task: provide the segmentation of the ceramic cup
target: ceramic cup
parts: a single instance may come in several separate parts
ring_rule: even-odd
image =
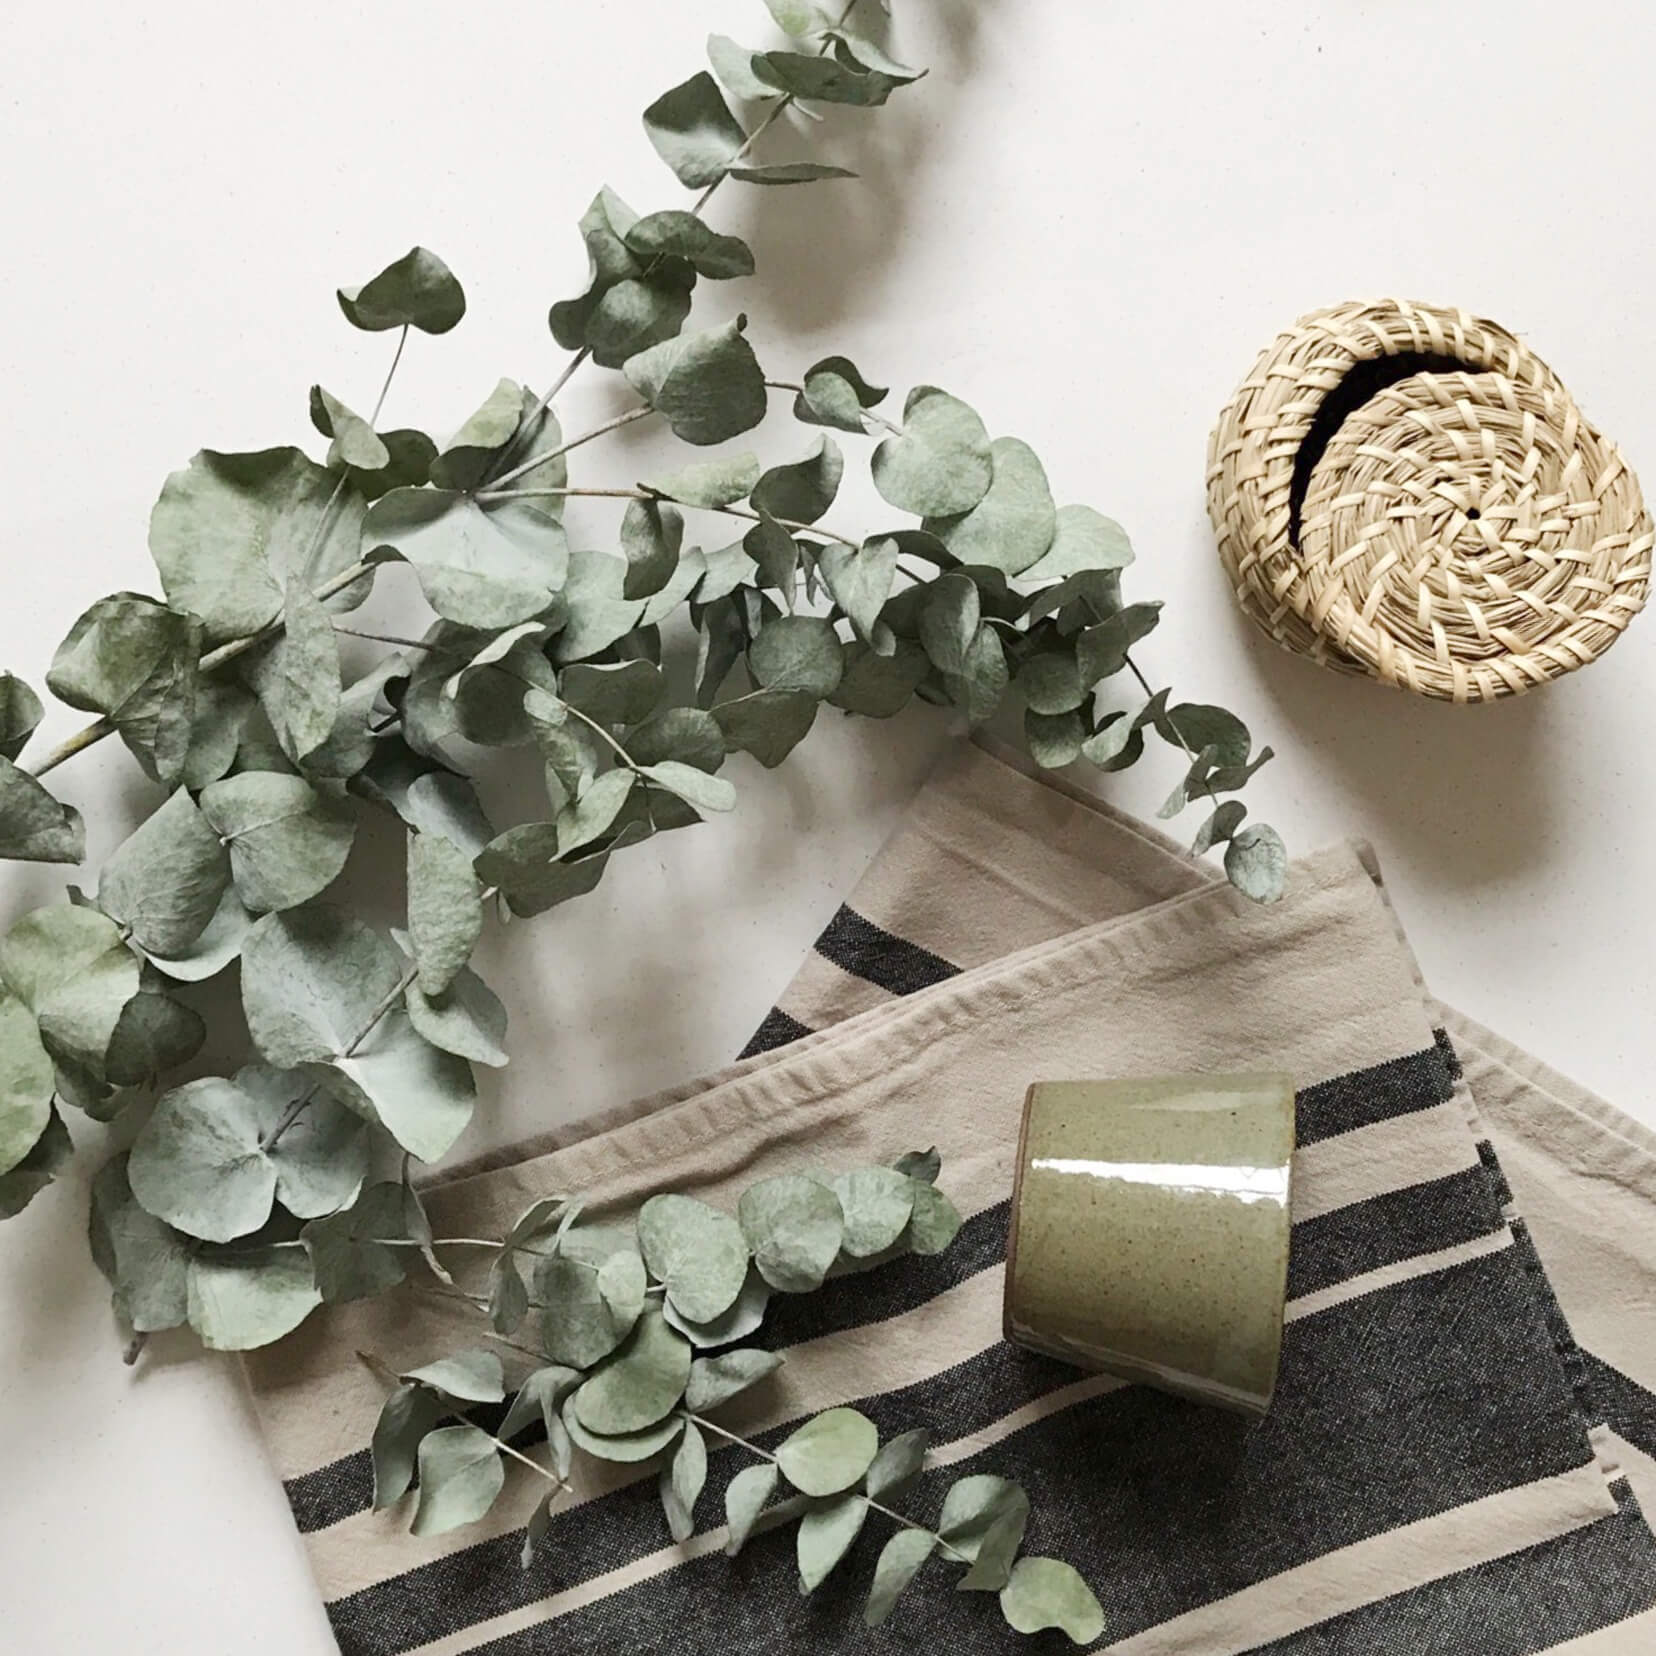
[[[1286,1075],[1249,1074],[1036,1083],[1026,1096],[1013,1194],[1004,1306],[1006,1338],[1065,1360],[1247,1413],[1263,1414],[1273,1393],[1281,1344],[1290,1228],[1289,1203],[1295,1091]]]

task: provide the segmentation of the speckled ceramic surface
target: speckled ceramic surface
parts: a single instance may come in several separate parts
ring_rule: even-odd
[[[1254,1074],[1038,1083],[1027,1094],[1016,1174],[1005,1296],[1006,1337],[1070,1361],[1242,1411],[1263,1413],[1274,1388],[1281,1339],[1290,1230],[1289,1201],[1294,1128],[1294,1086],[1286,1075]]]

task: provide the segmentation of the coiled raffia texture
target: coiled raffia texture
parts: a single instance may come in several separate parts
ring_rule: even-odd
[[[1643,606],[1649,590],[1654,531],[1636,479],[1615,447],[1586,420],[1552,370],[1507,331],[1463,312],[1391,300],[1346,304],[1305,317],[1266,349],[1221,417],[1210,441],[1207,496],[1221,556],[1243,609],[1279,644],[1329,666],[1453,702],[1483,701],[1520,693],[1590,662],[1611,645]]]

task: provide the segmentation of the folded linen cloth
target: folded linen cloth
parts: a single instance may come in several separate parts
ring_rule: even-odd
[[[1656,1648],[1656,1549],[1638,1504],[1656,1502],[1655,1137],[1427,997],[1366,852],[1341,846],[1296,863],[1282,903],[1252,906],[1143,825],[969,748],[933,778],[733,1069],[474,1166],[430,1195],[439,1232],[499,1233],[534,1196],[570,1188],[617,1210],[668,1187],[724,1204],[763,1173],[882,1160],[935,1141],[965,1227],[945,1255],[894,1261],[798,1299],[775,1299],[762,1338],[788,1355],[773,1382],[731,1405],[732,1425],[767,1442],[804,1414],[854,1401],[887,1433],[925,1425],[938,1447],[909,1500],[925,1516],[964,1470],[1021,1478],[1035,1503],[1027,1546],[1074,1562],[1102,1599],[1116,1656],[1426,1652],[1507,1656],[1552,1649],[1594,1656]],[[367,1444],[384,1392],[353,1354],[369,1348],[411,1365],[466,1339],[449,1307],[411,1294],[327,1312],[246,1369],[344,1656],[561,1656],[766,1650],[894,1650],[933,1629],[963,1653],[1022,1650],[988,1595],[954,1595],[952,1571],[925,1571],[881,1630],[865,1630],[858,1612],[884,1528],[871,1524],[841,1569],[808,1600],[795,1594],[789,1535],[762,1536],[733,1563],[721,1557],[721,1490],[746,1457],[715,1453],[697,1535],[675,1547],[656,1513],[655,1477],[589,1462],[528,1573],[516,1559],[535,1489],[513,1483],[482,1526],[424,1540],[408,1536],[404,1514],[373,1514]],[[1289,1317],[1277,1400],[1259,1425],[1015,1350],[999,1338],[1007,1201],[1022,1093],[1035,1078],[1279,1067],[1300,1077]]]

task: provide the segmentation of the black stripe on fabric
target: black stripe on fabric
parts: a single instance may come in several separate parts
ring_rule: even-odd
[[[1440,1026],[1433,1029],[1434,1041],[1446,1064],[1452,1082],[1458,1082],[1463,1078],[1464,1072],[1463,1067],[1446,1028]]]
[[[892,994],[903,996],[927,989],[959,974],[961,968],[920,946],[884,930],[843,904],[814,944],[814,950],[848,973],[870,982]]]
[[[775,1050],[813,1033],[811,1029],[778,1008],[772,1007],[738,1056],[738,1061]]]
[[[1512,1205],[1513,1199],[1511,1190],[1492,1144],[1487,1140],[1479,1140],[1477,1146],[1480,1161],[1489,1180],[1496,1199],[1503,1207]]]
[[[1622,1488],[1617,1513],[1556,1538],[1338,1616],[1295,1635],[1259,1647],[1253,1656],[1373,1656],[1374,1652],[1411,1651],[1476,1652],[1478,1656],[1526,1656],[1613,1625],[1656,1605],[1656,1543],[1631,1491]]]
[[[1004,1258],[1010,1204],[1004,1202],[969,1219],[945,1253],[927,1258],[903,1257],[835,1281],[811,1296],[775,1296],[756,1342],[775,1349],[878,1322],[912,1310]],[[1291,1282],[1321,1286],[1332,1281],[1333,1260],[1342,1256],[1373,1261],[1365,1269],[1449,1244],[1429,1240],[1425,1250],[1405,1240],[1388,1241],[1387,1223],[1409,1225],[1406,1199],[1380,1207],[1365,1202],[1297,1227],[1290,1257]],[[311,1533],[369,1509],[373,1474],[366,1449],[307,1475],[289,1479],[286,1486],[301,1533]],[[1342,1097],[1360,1087],[1364,1074],[1378,1074],[1386,1098],[1403,1114],[1435,1101],[1438,1069],[1425,1053],[1401,1060],[1341,1078]],[[1317,1109],[1304,1106],[1314,1088],[1300,1094],[1300,1134],[1321,1124]]]
[[[1441,1046],[1435,1046],[1302,1089],[1297,1096],[1297,1142],[1303,1146],[1384,1120],[1445,1103],[1453,1096],[1453,1080]]]
[[[1486,1236],[1500,1229],[1504,1221],[1481,1166],[1409,1187],[1302,1221],[1293,1228],[1288,1275],[1288,1298],[1293,1299],[1387,1265]]]
[[[1075,1563],[1105,1600],[1115,1637],[1123,1637],[1352,1542],[1591,1461],[1573,1400],[1563,1384],[1519,1262],[1510,1249],[1411,1280],[1288,1325],[1278,1393],[1269,1416],[1257,1425],[1136,1386],[1080,1403],[924,1480],[909,1509],[931,1518],[949,1481],[975,1469],[1017,1478],[1038,1498],[1027,1547]],[[785,1560],[773,1549],[763,1571],[726,1580],[721,1557],[682,1566],[520,1635],[482,1647],[492,1656],[657,1650],[896,1649],[865,1634],[856,1615],[877,1541],[844,1574],[855,1585],[801,1605]],[[665,1545],[650,1478],[570,1514],[527,1576],[516,1569],[517,1535],[493,1538],[327,1606],[344,1656],[391,1656],[569,1587]],[[923,1425],[953,1439],[1076,1377],[1072,1369],[999,1345],[917,1385],[858,1403],[887,1432]],[[1015,1648],[1000,1642],[975,1646],[971,1611],[956,1630],[951,1612],[951,1650]],[[694,1643],[694,1628],[717,1626],[712,1645]],[[702,1522],[717,1522],[711,1500]]]
[[[1592,1405],[1584,1354],[1576,1342],[1526,1224],[1521,1218],[1514,1216],[1509,1221],[1514,1240],[1514,1253],[1525,1272],[1534,1302],[1552,1341],[1557,1358],[1574,1396],[1585,1427],[1593,1424]]]
[[[1589,1417],[1592,1422],[1606,1424],[1626,1441],[1647,1454],[1656,1456],[1656,1396],[1618,1369],[1584,1349],[1581,1354],[1585,1389],[1589,1403]]]

